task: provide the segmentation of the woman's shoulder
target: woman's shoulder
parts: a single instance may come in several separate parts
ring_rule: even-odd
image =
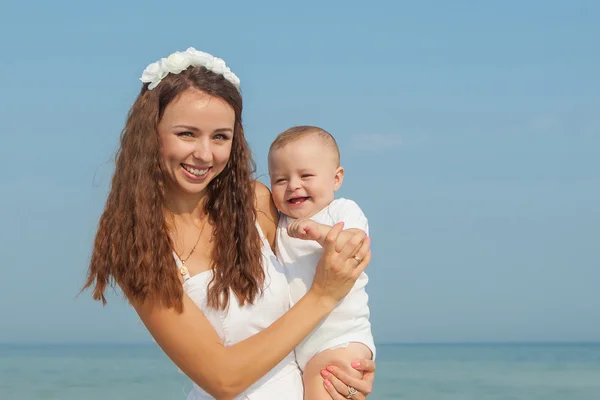
[[[278,211],[273,202],[270,190],[262,183],[256,180],[254,184],[256,204],[257,219],[261,229],[271,245],[274,248],[276,230],[279,216]]]

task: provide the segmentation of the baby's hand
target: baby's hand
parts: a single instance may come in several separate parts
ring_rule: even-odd
[[[313,240],[318,241],[321,237],[319,224],[316,222],[309,219],[302,219],[302,218],[294,221],[288,225],[287,230],[289,236],[295,238],[306,240]]]

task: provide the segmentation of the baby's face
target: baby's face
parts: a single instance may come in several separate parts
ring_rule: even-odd
[[[334,193],[341,185],[343,177],[343,169],[339,166],[335,151],[324,143],[323,139],[315,135],[308,135],[271,152],[269,156],[269,171],[271,182],[271,189],[275,205],[283,213],[293,218],[306,218],[311,217],[331,203],[334,199]]]

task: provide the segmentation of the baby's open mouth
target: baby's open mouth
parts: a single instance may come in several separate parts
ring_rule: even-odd
[[[311,198],[309,197],[296,197],[288,200],[288,203],[295,205],[298,205],[303,203],[309,199]]]

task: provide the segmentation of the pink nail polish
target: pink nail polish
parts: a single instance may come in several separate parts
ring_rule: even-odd
[[[360,366],[360,362],[356,361],[354,362],[351,363],[351,364],[353,368],[359,368]]]
[[[326,371],[333,372],[333,367],[329,366],[326,368],[328,370]]]
[[[324,381],[324,385],[326,386],[330,386],[331,384],[326,378]]]
[[[329,375],[329,373],[325,370],[321,370],[321,375],[324,377],[328,377]]]

